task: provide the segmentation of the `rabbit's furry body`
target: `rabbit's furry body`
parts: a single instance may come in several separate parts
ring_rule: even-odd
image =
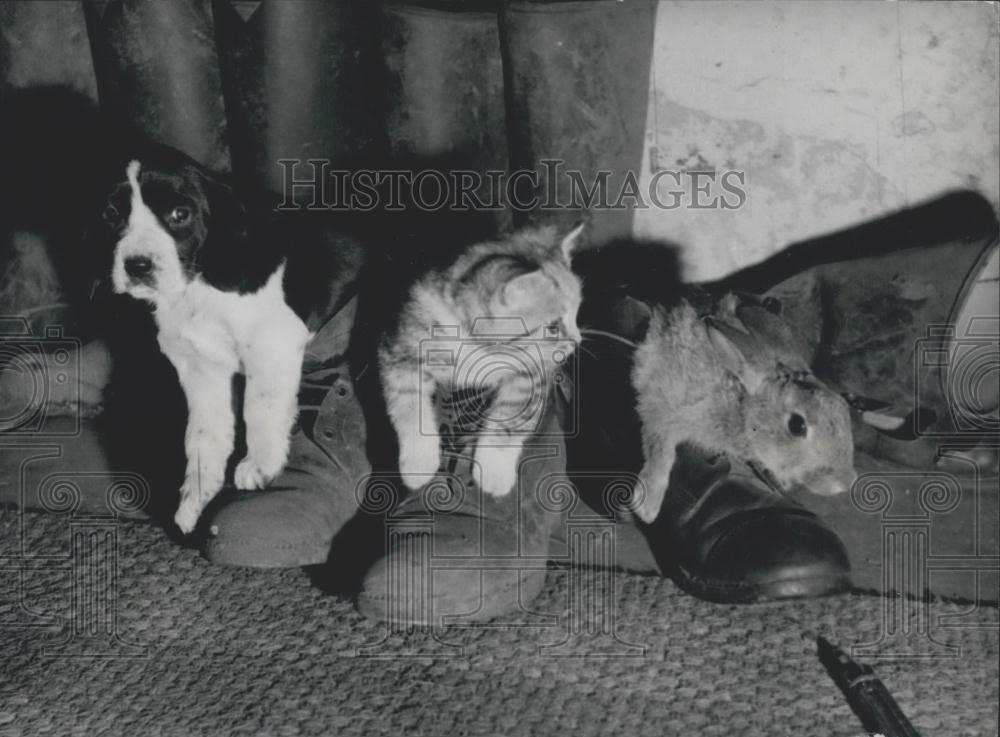
[[[752,334],[740,319],[741,301],[732,293],[721,300],[712,315],[701,316],[686,298],[671,307],[655,306],[645,338],[636,350],[632,376],[640,422],[644,460],[635,497],[636,514],[646,522],[652,522],[659,512],[680,443],[689,443],[755,464],[767,471],[784,489],[802,484],[817,494],[830,495],[846,491],[854,480],[852,435],[848,402],[825,386],[811,372],[806,360],[788,347],[794,342],[778,318],[763,321],[778,327],[765,337]]]

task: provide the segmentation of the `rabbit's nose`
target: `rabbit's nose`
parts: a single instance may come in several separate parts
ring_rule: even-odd
[[[852,468],[842,476],[843,492],[850,491],[858,477],[857,472]]]
[[[852,487],[857,476],[853,468],[843,471],[838,471],[832,468],[827,468],[811,475],[803,485],[812,493],[821,496],[835,496],[848,492]]]

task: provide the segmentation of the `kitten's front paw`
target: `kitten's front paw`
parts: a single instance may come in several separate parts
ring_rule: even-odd
[[[401,448],[399,462],[399,468],[403,481],[409,489],[416,490],[422,487],[436,475],[441,463],[439,444],[437,437],[422,436],[419,440],[412,441]]]
[[[493,496],[504,496],[510,493],[517,482],[518,478],[517,457],[511,458],[508,454],[493,452],[487,449],[478,454],[476,459],[479,463],[482,474],[480,485],[482,491]]]
[[[248,456],[239,462],[234,473],[234,485],[241,490],[249,490],[262,489],[268,486],[273,479],[278,475],[284,466],[284,463],[265,465]]]

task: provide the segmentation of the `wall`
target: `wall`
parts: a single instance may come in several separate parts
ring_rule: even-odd
[[[682,245],[688,278],[711,279],[762,259],[787,243],[827,233],[925,200],[956,188],[974,189],[1000,207],[1000,86],[998,82],[998,5],[994,3],[758,2],[678,2],[659,3],[643,176],[647,186],[654,167],[746,170],[748,202],[739,210],[651,209],[637,211],[634,229],[636,236],[671,239]]]

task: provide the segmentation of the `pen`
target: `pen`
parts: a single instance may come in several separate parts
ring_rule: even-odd
[[[817,637],[817,643],[819,658],[833,679],[844,693],[849,704],[859,717],[865,729],[887,737],[920,737],[918,733],[905,716],[882,682],[877,678],[871,667],[855,662],[844,652],[822,637]]]

